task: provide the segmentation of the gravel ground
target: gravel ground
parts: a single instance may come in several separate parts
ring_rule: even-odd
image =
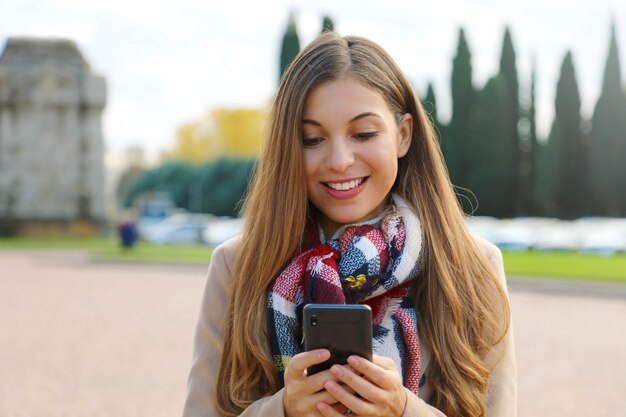
[[[204,278],[204,268],[136,265],[93,264],[81,253],[22,252],[0,251],[0,417],[72,417],[77,416],[104,417],[177,416],[181,414],[194,330]],[[519,416],[617,417],[626,415],[626,335],[624,331],[626,299],[529,291],[514,287],[511,293],[519,377]]]

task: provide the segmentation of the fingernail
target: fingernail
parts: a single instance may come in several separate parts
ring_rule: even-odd
[[[330,392],[336,392],[338,388],[337,387],[336,383],[335,383],[332,381],[327,381],[325,385],[324,385],[326,390]]]
[[[342,367],[338,365],[333,365],[331,368],[331,370],[332,374],[338,377],[342,376],[344,371]]]
[[[330,357],[330,352],[327,350],[322,350],[318,355],[319,358],[322,359],[326,359]]]
[[[350,356],[348,359],[348,363],[352,366],[354,367],[358,366],[359,362],[359,360],[358,358],[354,356]]]

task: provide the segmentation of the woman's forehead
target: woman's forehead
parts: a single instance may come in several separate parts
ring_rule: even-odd
[[[343,76],[334,80],[323,83],[311,89],[305,99],[303,114],[303,120],[334,119],[343,119],[346,123],[367,117],[383,117],[390,112],[389,106],[381,92],[350,76]]]

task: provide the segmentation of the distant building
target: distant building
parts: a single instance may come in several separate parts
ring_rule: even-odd
[[[106,86],[104,78],[93,73],[74,42],[67,40],[19,38],[9,38],[0,57],[0,233],[44,234],[67,233],[88,233],[97,231],[105,217],[104,196],[103,144],[101,122],[102,112],[106,102]]]

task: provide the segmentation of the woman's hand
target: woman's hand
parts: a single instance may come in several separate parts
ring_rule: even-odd
[[[355,415],[366,417],[399,417],[403,414],[406,403],[406,393],[403,386],[401,377],[392,359],[375,355],[372,362],[360,357],[352,356],[347,361],[352,368],[334,365],[330,371],[337,381],[330,379],[324,383],[324,388],[334,399],[342,404]],[[324,417],[339,417],[343,415],[331,403],[321,402],[316,406]],[[341,385],[336,381],[344,383],[345,387]],[[345,388],[350,388],[356,395]]]
[[[317,407],[320,402],[324,403],[340,415],[346,408],[342,405],[324,389],[325,384],[331,381],[336,383],[337,379],[333,376],[329,370],[323,371],[307,377],[306,369],[313,365],[321,363],[330,358],[330,352],[325,349],[312,350],[314,351],[304,352],[296,355],[291,359],[287,368],[284,374],[285,383],[284,408],[286,417],[304,417],[313,416],[320,417],[321,415]]]

